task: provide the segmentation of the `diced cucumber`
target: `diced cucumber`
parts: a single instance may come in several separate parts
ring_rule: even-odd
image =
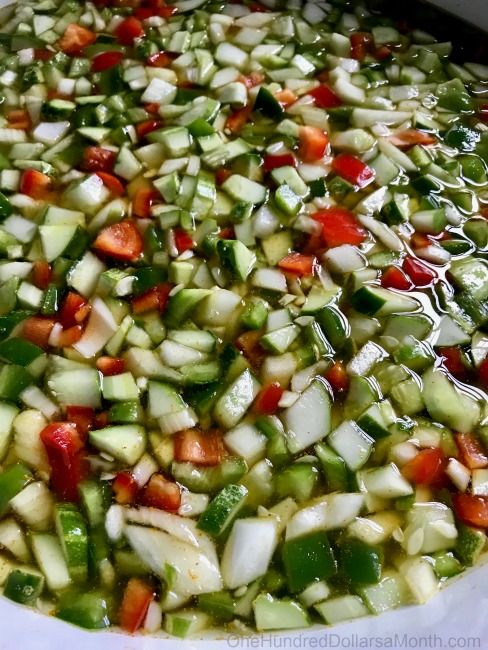
[[[288,448],[294,454],[299,452],[325,437],[330,432],[331,422],[331,398],[326,384],[320,378],[316,378],[292,406],[284,411],[283,418]]]
[[[462,433],[467,433],[475,429],[480,420],[481,414],[479,402],[469,395],[463,392],[449,380],[447,376],[439,369],[430,369],[422,376],[423,386],[422,395],[427,409],[433,419]]]
[[[55,517],[56,521],[56,528],[71,579],[76,582],[84,582],[88,576],[88,536],[85,522],[81,514],[77,508],[70,504],[57,504]]]
[[[90,443],[96,448],[109,454],[121,462],[131,466],[135,464],[143,454],[146,447],[146,436],[144,428],[138,425],[119,425],[90,431],[89,435]]]
[[[227,389],[218,400],[215,406],[214,412],[214,416],[218,423],[225,428],[229,429],[236,425],[242,418],[258,394],[260,387],[259,383],[250,370],[246,369]]]
[[[214,536],[218,536],[224,532],[231,523],[245,503],[248,492],[244,486],[232,484],[225,487],[212,501],[200,517],[198,523],[198,528]]]
[[[247,465],[244,459],[232,457],[224,459],[218,466],[210,467],[205,467],[197,466],[191,463],[179,462],[173,462],[171,466],[171,472],[176,480],[193,492],[200,493],[215,493],[222,489],[228,484],[237,483],[246,473],[247,469]]]
[[[55,535],[38,533],[32,536],[31,540],[32,548],[35,558],[45,577],[46,583],[50,590],[59,591],[68,587],[72,583],[71,579],[61,545],[58,539]]]
[[[0,517],[5,515],[9,507],[10,500],[14,498],[33,478],[32,474],[29,469],[20,463],[17,463],[4,470],[0,475]]]
[[[269,594],[262,594],[257,597],[253,603],[253,607],[257,630],[261,631],[289,629],[309,627],[310,623],[306,610],[297,602],[289,599],[278,599],[273,597]]]
[[[337,454],[342,457],[350,470],[355,471],[364,465],[368,459],[373,449],[374,440],[352,421],[345,421],[330,434],[328,438],[328,443]]]
[[[333,624],[366,616],[370,613],[360,597],[355,595],[347,595],[333,598],[327,600],[314,606],[314,607],[327,624]]]

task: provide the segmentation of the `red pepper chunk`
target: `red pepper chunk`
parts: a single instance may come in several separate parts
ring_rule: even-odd
[[[310,126],[302,126],[299,130],[299,149],[298,154],[301,160],[304,162],[312,163],[322,159],[328,152],[329,148],[329,138],[328,134],[318,127]]]
[[[327,84],[321,84],[307,93],[309,96],[313,97],[315,101],[315,105],[320,108],[333,108],[341,106],[343,102]]]
[[[71,405],[66,407],[66,417],[68,421],[75,424],[82,440],[85,441],[88,432],[93,426],[95,413],[93,408],[89,407]]]
[[[315,267],[317,266],[317,260],[315,256],[311,255],[305,255],[301,253],[292,252],[280,260],[278,263],[279,268],[286,272],[295,274],[299,276],[309,276],[313,275]]]
[[[35,260],[32,273],[32,280],[35,286],[42,290],[46,290],[51,282],[52,276],[52,269],[50,265],[47,261],[41,260]]]
[[[432,284],[433,281],[437,279],[437,274],[430,267],[416,259],[407,256],[403,262],[402,267],[405,272],[410,278],[415,286],[416,287],[426,287]]]
[[[145,33],[141,22],[138,18],[131,16],[122,21],[115,30],[115,34],[119,43],[125,45],[132,46],[135,40],[144,36]]]
[[[135,127],[138,138],[141,139],[150,133],[157,130],[161,129],[163,125],[160,120],[153,119],[149,119],[138,123]]]
[[[296,167],[296,161],[294,157],[291,153],[284,153],[286,154],[272,155],[268,155],[264,156],[263,164],[263,168],[265,172],[269,172],[274,169],[286,166]]]
[[[179,254],[191,249],[195,246],[195,242],[193,240],[191,236],[188,232],[181,228],[176,228],[173,232],[174,239],[175,245],[177,249]]]
[[[134,314],[140,314],[155,310],[161,313],[163,312],[169,299],[169,295],[174,285],[167,283],[160,283],[138,296],[132,300],[132,310]]]
[[[49,345],[49,338],[52,330],[56,322],[54,319],[40,316],[32,316],[32,317],[25,319],[22,324],[22,337],[44,349],[47,349]]]
[[[172,62],[172,58],[168,54],[162,51],[149,56],[147,60],[147,65],[151,67],[164,68],[170,66]]]
[[[51,178],[47,175],[34,169],[27,169],[22,174],[20,184],[20,192],[27,195],[36,200],[43,200],[47,198],[52,186]]]
[[[99,54],[94,57],[91,64],[91,68],[93,72],[100,72],[114,67],[119,64],[122,60],[124,56],[122,52],[114,51],[107,51]]]
[[[83,444],[75,422],[56,422],[46,426],[40,433],[40,438],[45,447],[51,469],[51,486],[60,499],[74,502],[78,501],[78,485],[88,475],[88,466],[83,448]]]
[[[488,497],[457,493],[452,496],[455,515],[465,524],[480,528],[488,528]]]
[[[119,613],[119,621],[121,629],[133,635],[143,624],[150,604],[154,598],[154,592],[152,587],[146,582],[138,578],[131,578],[128,583],[125,589]]]
[[[487,357],[480,365],[478,370],[479,372],[479,377],[482,384],[486,387],[488,387],[488,359]]]
[[[430,449],[421,450],[411,461],[402,467],[402,474],[410,481],[417,485],[426,485],[437,486],[441,484],[445,476],[446,459],[443,453],[440,449],[436,448]]]
[[[463,463],[470,469],[483,469],[488,467],[488,457],[483,448],[480,442],[473,434],[467,433],[455,433],[455,440]]]
[[[181,489],[176,483],[168,480],[160,474],[155,474],[150,478],[149,482],[142,492],[141,502],[144,506],[152,507],[171,512],[177,512],[181,504]]]
[[[243,108],[237,110],[232,113],[227,119],[225,125],[225,130],[227,130],[234,134],[239,133],[248,121],[251,115],[252,111],[252,105],[248,105]]]
[[[255,412],[262,415],[273,415],[278,409],[279,402],[284,392],[280,385],[276,381],[262,388],[255,400],[253,407]]]
[[[351,57],[359,61],[363,61],[366,57],[368,53],[371,49],[373,45],[373,38],[372,33],[356,32],[350,35],[351,49]]]
[[[341,393],[347,391],[349,387],[349,377],[347,373],[346,369],[343,363],[337,361],[325,372],[324,376],[325,378],[331,386],[334,393]]]
[[[438,353],[443,359],[443,364],[450,374],[459,379],[465,378],[467,374],[467,368],[463,360],[463,355],[461,349],[458,347],[452,346],[454,347],[444,347],[439,349]]]
[[[76,56],[81,54],[86,47],[95,43],[97,37],[95,33],[75,23],[71,23],[67,27],[63,35],[58,42],[59,49],[69,56]]]
[[[198,465],[207,466],[212,466],[220,464],[225,454],[225,450],[222,436],[217,432],[210,432],[204,433],[196,429],[186,429],[175,434],[174,439],[174,454],[175,460],[182,462],[190,462]]]
[[[118,260],[132,262],[137,260],[143,252],[144,245],[143,240],[133,221],[127,220],[106,227],[100,231],[93,245],[96,250],[108,256]]]
[[[122,471],[117,473],[116,477],[112,483],[112,489],[114,493],[114,497],[116,502],[121,505],[128,505],[133,504],[136,500],[139,489],[139,487],[131,472],[127,471]]]
[[[133,214],[137,217],[142,218],[151,218],[151,207],[156,200],[161,196],[154,188],[144,187],[137,190],[137,191],[133,198],[132,207]]]
[[[325,245],[330,248],[339,246],[344,244],[348,244],[356,246],[363,242],[367,235],[364,229],[349,210],[336,206],[323,209],[313,214],[312,218],[317,221],[322,225],[322,238]]]
[[[116,358],[107,356],[102,356],[97,359],[96,364],[97,369],[105,376],[112,376],[124,373],[126,368],[126,364],[124,359],[120,358]]]
[[[342,153],[335,158],[332,163],[333,170],[340,176],[347,181],[359,188],[364,188],[374,180],[375,172],[366,164],[358,158],[350,154]]]
[[[59,319],[64,328],[69,328],[77,325],[81,322],[88,316],[89,310],[85,309],[88,305],[88,301],[83,297],[75,292],[71,291],[66,295],[59,313]]]
[[[381,279],[381,286],[385,288],[393,288],[398,290],[407,291],[414,287],[411,281],[400,268],[394,266],[390,266],[383,271]]]
[[[109,149],[97,146],[88,146],[83,152],[81,167],[83,171],[92,172],[112,172],[116,160],[117,154]]]
[[[112,174],[105,172],[98,171],[96,174],[102,181],[106,188],[115,196],[122,196],[125,192],[124,186],[118,178]]]

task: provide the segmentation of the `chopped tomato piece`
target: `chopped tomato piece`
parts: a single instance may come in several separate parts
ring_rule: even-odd
[[[418,485],[426,485],[439,486],[444,479],[445,475],[444,471],[446,466],[446,459],[443,453],[440,449],[436,448],[430,449],[421,450],[411,461],[402,467],[402,474],[410,481]]]
[[[145,137],[148,134],[154,131],[161,129],[163,125],[160,120],[153,119],[149,119],[138,123],[135,127],[138,138],[141,139]]]
[[[91,68],[93,72],[100,72],[111,68],[119,64],[122,60],[124,56],[123,52],[115,51],[107,51],[99,54],[94,57],[91,64]]]
[[[204,433],[196,429],[186,429],[175,434],[174,439],[174,452],[175,460],[182,462],[190,462],[198,465],[209,466],[218,465],[221,461],[225,454],[225,450],[222,435],[216,431],[211,431]]]
[[[88,146],[83,152],[83,156],[81,164],[81,168],[85,171],[90,172],[112,172],[117,156],[115,152],[105,148],[97,146]]]
[[[125,372],[126,366],[125,360],[121,358],[117,358],[106,356],[102,356],[97,359],[96,364],[97,369],[105,376],[111,376],[120,374]]]
[[[106,188],[115,196],[122,196],[125,192],[124,186],[120,180],[114,175],[106,172],[99,171],[95,173],[102,181]]]
[[[237,338],[236,343],[237,348],[242,351],[247,360],[248,360],[254,368],[260,366],[264,358],[264,351],[260,344],[262,333],[258,331],[249,331],[242,334]]]
[[[9,128],[17,129],[22,130],[29,130],[32,126],[29,112],[26,109],[10,110],[7,115],[7,119]]]
[[[84,309],[88,304],[87,300],[76,292],[70,291],[66,296],[61,307],[59,314],[59,319],[64,328],[68,328],[77,325],[85,319],[89,312]],[[83,308],[83,313],[79,313]],[[79,320],[81,316],[83,320]]]
[[[142,504],[146,506],[152,507],[171,512],[177,512],[181,504],[181,489],[176,483],[168,480],[160,474],[153,474],[143,491],[140,499]]]
[[[274,94],[275,99],[285,108],[289,107],[297,101],[298,97],[294,92],[289,89],[284,89],[279,91]]]
[[[58,42],[59,47],[66,55],[75,56],[81,54],[86,47],[95,43],[97,37],[95,33],[75,23],[71,23],[67,27],[62,37]]]
[[[272,415],[277,411],[279,403],[284,391],[278,383],[274,382],[262,388],[254,402],[253,408],[256,413],[264,415]]]
[[[180,254],[188,250],[191,250],[195,245],[195,244],[191,236],[188,232],[181,228],[175,228],[173,232],[175,245],[179,253]]]
[[[219,186],[223,184],[232,174],[233,173],[229,170],[225,168],[222,168],[218,169],[215,176],[216,184]]]
[[[347,391],[349,387],[349,377],[346,370],[344,364],[339,361],[337,361],[325,372],[324,376],[331,386],[334,393],[341,393]]]
[[[56,343],[57,347],[69,347],[78,341],[79,341],[83,333],[83,329],[81,325],[76,325],[64,330],[58,334]]]
[[[444,359],[443,364],[450,374],[459,379],[462,379],[466,377],[468,368],[463,360],[463,355],[462,350],[458,347],[454,346],[452,347],[444,347],[439,349],[438,354]]]
[[[368,53],[371,49],[373,45],[373,38],[372,33],[356,32],[350,35],[351,47],[351,57],[359,61],[363,61],[366,57]]]
[[[160,194],[153,188],[144,187],[137,190],[132,201],[132,211],[134,216],[141,218],[151,218],[151,207],[156,200],[160,198]]]
[[[414,287],[411,281],[401,269],[395,266],[389,266],[383,272],[381,278],[381,285],[385,288],[393,288],[398,290],[407,291]]]
[[[51,281],[52,275],[52,270],[51,266],[47,261],[41,260],[35,260],[32,273],[32,278],[34,285],[40,289],[45,290],[47,289]]]
[[[336,206],[323,209],[313,214],[312,218],[322,224],[322,238],[325,245],[330,248],[339,246],[345,244],[358,245],[363,242],[366,237],[366,232],[356,219],[353,213],[344,208]]]
[[[223,228],[219,231],[218,236],[221,239],[236,239],[235,232],[234,228],[232,226],[228,226],[224,228]]]
[[[488,528],[488,496],[479,496],[468,494],[457,493],[452,496],[453,501],[454,511],[457,517],[465,524],[480,528]]]
[[[146,582],[138,578],[131,578],[128,583],[125,589],[119,614],[119,619],[120,627],[125,631],[132,634],[136,632],[142,625],[145,619],[150,604],[154,598],[154,592],[152,587]]]
[[[53,319],[40,316],[33,316],[24,320],[22,324],[22,336],[26,339],[44,349],[48,348],[49,342],[49,338],[56,321]]]
[[[108,226],[102,229],[94,242],[93,247],[98,251],[110,257],[123,261],[128,261],[132,262],[137,260],[143,252],[144,245],[143,240],[138,230],[133,221],[127,220]]]
[[[115,34],[120,44],[131,46],[137,38],[143,37],[145,33],[141,22],[137,17],[130,16],[122,21],[115,30]]]
[[[403,262],[402,267],[405,272],[410,278],[415,286],[416,287],[426,287],[432,284],[437,278],[437,274],[432,269],[422,262],[411,257],[407,256]]]
[[[139,489],[138,485],[131,472],[127,471],[122,471],[117,473],[116,477],[112,483],[112,489],[114,493],[114,497],[116,502],[121,505],[129,505],[134,503],[137,497]]]
[[[488,387],[488,359],[487,357],[480,365],[478,371],[479,369],[479,376],[481,381],[484,386]]]
[[[239,133],[248,121],[252,112],[252,105],[248,105],[244,107],[233,112],[227,119],[225,125],[225,130],[229,130],[233,134]]]
[[[159,103],[153,102],[151,103],[144,104],[144,107],[145,111],[151,114],[157,115],[159,113],[160,105]]]
[[[341,106],[343,102],[327,84],[321,84],[307,93],[309,95],[313,97],[315,101],[315,105],[320,108],[333,108]]]
[[[51,189],[52,183],[51,179],[48,175],[33,169],[27,169],[22,174],[20,184],[20,192],[27,195],[36,200],[43,200],[47,198]]]
[[[94,409],[82,406],[71,405],[66,407],[66,420],[75,424],[82,440],[85,442],[88,431],[92,428],[95,415]]]
[[[317,260],[315,256],[311,255],[305,255],[301,253],[292,252],[280,260],[278,263],[279,268],[286,272],[293,273],[300,276],[312,276],[317,265]]]
[[[349,154],[341,153],[333,160],[332,165],[335,172],[344,179],[354,185],[360,188],[363,188],[373,181],[376,173],[365,163],[355,156]]]
[[[488,456],[485,452],[478,438],[469,433],[455,433],[455,440],[463,463],[470,469],[483,469],[488,467]]]
[[[431,245],[432,243],[428,235],[416,232],[411,236],[410,243],[414,250],[424,248]]]
[[[161,283],[150,289],[132,300],[132,310],[134,314],[139,314],[154,310],[161,312],[163,312],[166,306],[173,285],[166,283]]]
[[[382,46],[375,49],[374,48],[373,54],[377,60],[382,61],[383,61],[391,56],[392,52],[392,51],[388,46],[384,45],[382,45]]]
[[[299,130],[299,146],[298,155],[303,162],[314,162],[323,158],[329,150],[329,139],[328,134],[318,127],[310,126],[302,126]]]
[[[165,68],[171,65],[172,61],[172,57],[163,51],[161,51],[149,56],[147,59],[147,65],[151,67]]]
[[[51,486],[59,498],[68,501],[78,501],[78,485],[87,476],[88,466],[84,452],[82,439],[74,422],[56,422],[48,425],[40,432],[40,438],[46,450],[51,470]]]
[[[265,172],[269,172],[276,168],[279,168],[285,166],[289,166],[296,167],[296,160],[292,153],[285,153],[287,154],[272,155],[268,155],[264,156],[264,162],[263,167]]]
[[[55,53],[56,52],[41,48],[35,48],[34,51],[34,59],[37,61],[48,61],[53,58],[54,55],[55,57]]]
[[[387,138],[391,143],[400,148],[407,149],[417,144],[426,145],[434,144],[438,141],[433,135],[416,129],[407,129],[389,136]]]

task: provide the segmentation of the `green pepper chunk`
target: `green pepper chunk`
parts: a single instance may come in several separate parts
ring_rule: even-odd
[[[377,547],[366,544],[360,540],[351,538],[342,542],[340,546],[339,565],[346,578],[353,584],[375,584],[381,579],[382,561],[382,551]]]

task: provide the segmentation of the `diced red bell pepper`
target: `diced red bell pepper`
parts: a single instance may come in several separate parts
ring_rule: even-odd
[[[102,356],[97,359],[96,364],[97,369],[105,376],[112,376],[120,374],[125,373],[126,365],[124,358],[118,358],[106,356]]]
[[[7,114],[8,127],[13,129],[24,130],[29,130],[32,126],[29,112],[24,109],[19,109],[15,110],[10,110]]]
[[[282,258],[278,263],[278,265],[283,271],[295,274],[301,276],[310,276],[314,274],[314,271],[317,266],[317,260],[315,256],[311,255],[306,255],[297,252],[293,252]]]
[[[112,172],[117,156],[117,155],[114,151],[98,146],[90,146],[84,149],[81,167],[83,171],[92,172]]]
[[[220,464],[225,454],[225,450],[222,435],[216,431],[211,431],[204,433],[196,429],[186,429],[175,434],[174,439],[174,454],[175,460],[182,462],[190,462],[198,465],[207,466],[212,466]]]
[[[455,433],[455,440],[463,463],[470,469],[483,469],[488,467],[488,456],[485,452],[478,438],[476,438],[472,433]]]
[[[51,476],[50,480],[52,488],[60,499],[74,502],[78,501],[78,485],[88,474],[88,467],[83,447],[83,442],[76,426],[73,422],[56,422],[48,425],[40,432],[40,438],[46,450],[51,470]]]
[[[225,125],[225,130],[227,130],[234,134],[239,133],[245,125],[248,122],[252,112],[252,105],[248,105],[244,107],[233,112],[227,119]]]
[[[251,2],[249,6],[250,11],[253,12],[269,12],[270,10],[269,8],[265,6],[258,2]]]
[[[160,283],[132,300],[132,310],[134,314],[139,314],[154,310],[159,311],[161,314],[165,308],[169,298],[169,294],[174,286],[168,283]]]
[[[148,583],[138,578],[131,578],[128,583],[125,589],[119,614],[119,623],[121,628],[128,633],[133,634],[143,625],[150,604],[154,598],[154,590]]]
[[[487,357],[480,365],[478,370],[481,383],[486,387],[488,387],[488,359]]]
[[[454,511],[457,517],[465,524],[479,528],[488,528],[488,497],[484,496],[479,496],[468,494],[457,493],[452,496]]]
[[[298,97],[292,90],[286,88],[280,91],[279,91],[274,94],[274,98],[285,108],[287,108],[293,104],[297,101]]]
[[[221,186],[232,174],[232,172],[226,168],[222,167],[216,171],[215,178],[215,179],[217,186]]]
[[[345,180],[359,188],[363,188],[372,182],[375,176],[375,172],[365,163],[355,156],[350,154],[343,153],[340,154],[333,160],[332,165],[334,171]]]
[[[56,322],[54,319],[40,316],[33,316],[24,320],[22,324],[22,337],[44,349],[47,349],[49,345],[49,338],[52,330]]]
[[[130,471],[122,471],[117,473],[116,477],[112,483],[112,489],[114,493],[114,497],[116,502],[121,505],[128,505],[132,504],[136,501],[139,490],[139,486]]]
[[[350,381],[345,367],[343,363],[337,360],[324,374],[324,377],[329,383],[334,393],[342,393],[348,390]]]
[[[363,242],[367,235],[366,231],[359,223],[353,213],[346,209],[336,206],[331,206],[312,214],[312,218],[322,224],[322,238],[325,245],[330,248],[339,246],[345,244],[355,245],[356,246]]]
[[[41,61],[45,62],[50,60],[55,56],[55,52],[42,48],[35,48],[34,51],[34,59],[37,61]]]
[[[411,281],[400,268],[393,266],[389,266],[383,272],[381,278],[381,286],[385,288],[393,288],[398,290],[407,291],[414,287]]]
[[[34,285],[40,289],[45,290],[47,289],[51,281],[52,277],[52,270],[51,266],[47,261],[43,260],[36,260],[33,265],[32,278]]]
[[[124,57],[124,53],[117,51],[107,51],[101,53],[97,55],[92,59],[91,68],[92,72],[100,72],[114,67],[120,63]]]
[[[81,325],[76,325],[71,327],[60,332],[57,336],[57,347],[69,347],[80,340],[83,333],[83,329]]]
[[[269,172],[274,169],[286,166],[296,167],[296,160],[292,153],[285,153],[287,154],[269,155],[264,156],[263,164],[263,168],[265,172]]]
[[[181,489],[176,483],[168,480],[160,474],[153,474],[143,491],[140,500],[143,505],[171,512],[177,512],[181,504]]]
[[[88,432],[93,426],[95,414],[94,409],[89,407],[71,405],[66,407],[66,417],[67,421],[74,423],[76,426],[81,439],[84,443],[86,439]]]
[[[151,67],[165,68],[171,65],[172,61],[172,57],[165,52],[161,51],[149,56],[147,59],[147,65]]]
[[[137,260],[142,254],[144,246],[143,240],[138,230],[133,221],[127,220],[113,224],[102,229],[94,242],[93,247],[98,251],[117,260],[133,262]]]
[[[413,249],[416,250],[420,249],[425,248],[431,245],[432,243],[431,239],[426,235],[422,233],[416,232],[412,234],[410,239],[410,243]]]
[[[80,324],[87,316],[90,310],[83,309],[90,304],[84,297],[73,291],[69,291],[64,300],[59,313],[59,319],[64,328],[68,328]],[[81,314],[79,310],[83,310]]]
[[[373,52],[373,56],[379,61],[384,61],[384,60],[389,58],[392,54],[392,50],[387,46],[386,45],[382,45],[381,47],[375,48]]]
[[[235,232],[234,228],[232,226],[228,226],[226,227],[221,229],[218,233],[218,238],[223,239],[236,239]]]
[[[374,42],[373,37],[371,33],[360,32],[356,32],[350,35],[351,49],[351,57],[359,61],[363,61],[371,50],[373,46]]]
[[[299,147],[298,154],[301,160],[304,162],[312,163],[322,159],[329,152],[329,138],[328,134],[318,127],[310,126],[301,126],[299,129]]]
[[[95,173],[102,181],[106,188],[110,191],[113,196],[123,196],[125,192],[124,186],[120,180],[114,175],[110,173],[100,171]]]
[[[401,131],[387,137],[388,140],[397,147],[403,149],[407,149],[417,144],[424,145],[436,144],[437,140],[433,135],[416,129],[407,129],[402,131]]]
[[[417,485],[422,485],[439,486],[445,479],[446,458],[441,450],[437,448],[429,448],[421,451],[410,461],[402,468],[403,475],[410,481]]]
[[[191,236],[188,232],[181,228],[175,228],[173,232],[174,239],[175,245],[177,249],[179,254],[191,249],[195,246],[195,242],[193,240]]]
[[[482,104],[479,109],[478,116],[480,120],[486,124],[488,124],[488,104]]]
[[[239,350],[241,350],[246,358],[255,369],[260,366],[265,356],[264,351],[260,343],[262,333],[258,331],[248,331],[240,335],[236,340],[236,345]]]
[[[27,169],[22,174],[20,184],[20,192],[27,195],[36,200],[43,200],[47,198],[52,188],[52,180],[48,175],[33,169]]]
[[[155,189],[147,187],[143,187],[136,192],[132,200],[132,211],[134,216],[141,218],[151,218],[151,207],[156,200],[161,196]]]
[[[416,287],[426,287],[432,284],[437,278],[437,274],[432,269],[422,262],[409,256],[407,256],[403,261],[402,267],[405,272],[410,278],[415,286]]]
[[[333,108],[341,106],[343,102],[327,84],[321,84],[307,93],[309,95],[314,98],[316,106],[320,108]]]
[[[461,348],[455,346],[451,347],[443,347],[438,350],[439,356],[443,357],[443,364],[450,374],[459,379],[465,379],[468,373],[468,369],[463,360],[463,354]]]
[[[93,426],[94,429],[101,429],[107,427],[110,423],[110,419],[108,411],[104,411],[96,414],[95,415]]]
[[[132,46],[135,40],[144,36],[145,32],[142,24],[140,20],[134,16],[130,16],[122,21],[117,27],[115,31],[115,34],[119,43],[123,45]]]
[[[59,49],[69,56],[76,56],[81,54],[86,47],[95,43],[98,36],[93,32],[75,23],[71,23],[67,27],[63,35],[58,42]]]
[[[154,119],[150,119],[138,123],[135,127],[138,138],[141,139],[150,133],[154,131],[158,130],[162,128],[163,124],[160,120]]]
[[[157,115],[159,113],[160,105],[160,104],[156,102],[152,102],[143,105],[146,112],[153,115]]]
[[[284,392],[279,383],[275,382],[263,387],[254,401],[253,408],[256,413],[263,415],[273,415],[278,409],[278,404]]]
[[[253,88],[262,84],[265,79],[265,75],[261,72],[257,71],[253,71],[247,75],[239,75],[238,81],[242,83],[249,89]]]

